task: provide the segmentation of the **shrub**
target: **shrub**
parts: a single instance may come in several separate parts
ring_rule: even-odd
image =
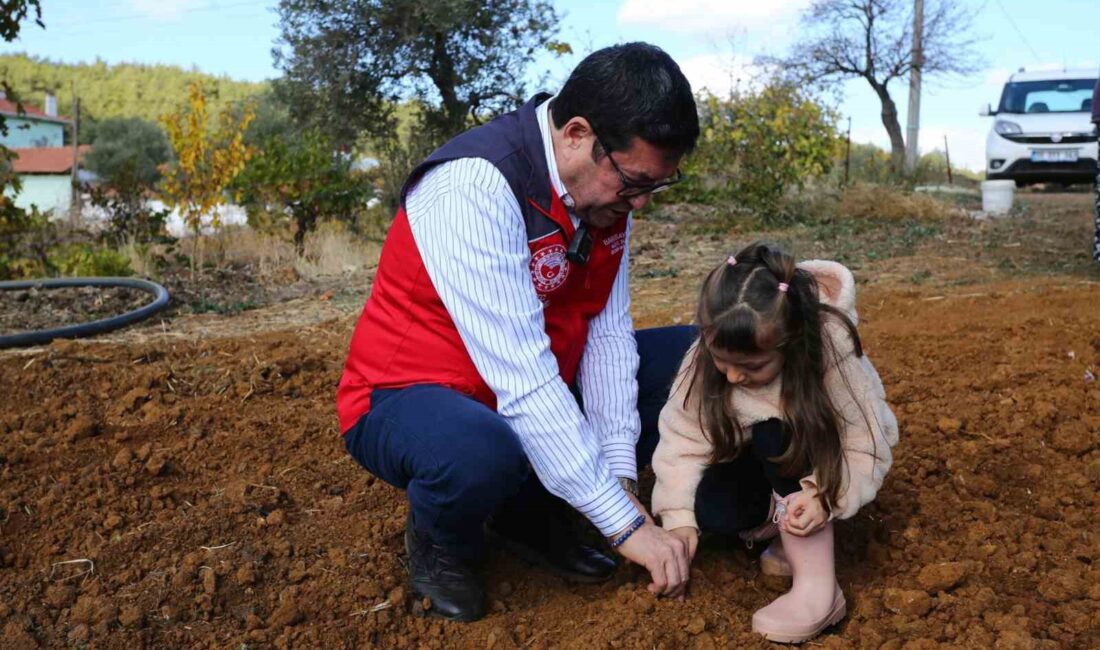
[[[50,221],[51,212],[40,213],[35,206],[29,211],[16,207],[9,196],[0,195],[0,280],[16,279],[47,276],[51,270],[48,252],[56,243],[58,236],[56,224]]]
[[[133,274],[127,256],[115,249],[85,244],[64,244],[50,251],[49,256],[50,265],[62,276],[81,277],[114,276],[128,276]]]
[[[701,136],[696,150],[685,163],[686,181],[670,193],[673,200],[709,203],[733,202],[746,208],[767,223],[781,221],[784,214],[784,201],[789,192],[802,186],[810,179],[828,173],[839,150],[840,141],[835,126],[836,118],[834,113],[800,87],[784,81],[772,80],[758,90],[735,90],[726,100],[707,93],[699,96]]]

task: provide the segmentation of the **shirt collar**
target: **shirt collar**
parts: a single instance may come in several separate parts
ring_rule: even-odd
[[[550,98],[537,107],[536,112],[540,133],[543,141],[546,160],[552,186],[568,210],[571,219],[575,225],[579,221],[573,212],[575,202],[566,189],[560,177],[555,158],[549,112]]]

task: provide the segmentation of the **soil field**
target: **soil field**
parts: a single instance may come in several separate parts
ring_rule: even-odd
[[[0,333],[7,334],[30,330],[46,329],[83,323],[113,316],[137,309],[151,302],[153,298],[146,292],[134,289],[119,287],[77,287],[73,288],[53,288],[0,291]]]
[[[426,616],[404,589],[404,495],[361,470],[341,447],[332,401],[358,304],[342,306],[328,300],[308,318],[280,321],[278,330],[235,326],[244,316],[224,317],[225,327],[190,338],[160,324],[141,334],[99,342],[62,342],[0,358],[0,647],[418,648],[595,648],[768,647],[750,628],[751,615],[786,587],[760,575],[755,551],[721,538],[705,538],[694,566],[691,596],[684,602],[659,600],[647,593],[641,571],[625,566],[605,585],[573,586],[504,554],[494,554],[487,569],[492,614],[476,624],[451,624]],[[1100,381],[1100,286],[1090,274],[1019,275],[983,243],[956,244],[948,232],[925,247],[859,268],[861,331],[869,355],[880,371],[902,428],[894,466],[876,502],[837,527],[839,579],[849,602],[849,617],[813,644],[830,648],[1100,648],[1100,503]],[[637,326],[686,320],[701,269],[730,247],[721,239],[670,234],[673,224],[640,225],[634,294]],[[677,249],[706,262],[669,261],[669,237],[686,238]],[[1075,209],[1073,218],[1085,223],[1088,211]]]

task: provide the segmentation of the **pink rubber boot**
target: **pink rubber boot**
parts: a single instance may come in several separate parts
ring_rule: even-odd
[[[772,540],[760,557],[761,572],[766,575],[781,576],[791,576],[790,565],[786,558],[779,535],[779,528],[778,524],[780,517],[785,515],[785,501],[773,493],[770,502],[770,509],[765,523],[737,534],[751,550],[756,542]]]
[[[819,531],[808,537],[801,537],[779,530],[783,548],[791,567],[793,581],[791,590],[754,614],[752,624],[753,630],[771,641],[781,643],[801,643],[814,637],[846,617],[846,602],[835,577],[834,549],[834,526],[830,521]]]

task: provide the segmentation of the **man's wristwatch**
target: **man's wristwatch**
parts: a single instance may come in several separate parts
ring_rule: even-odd
[[[636,480],[625,478],[619,478],[618,480],[623,489],[635,497],[639,496],[638,484]]]

